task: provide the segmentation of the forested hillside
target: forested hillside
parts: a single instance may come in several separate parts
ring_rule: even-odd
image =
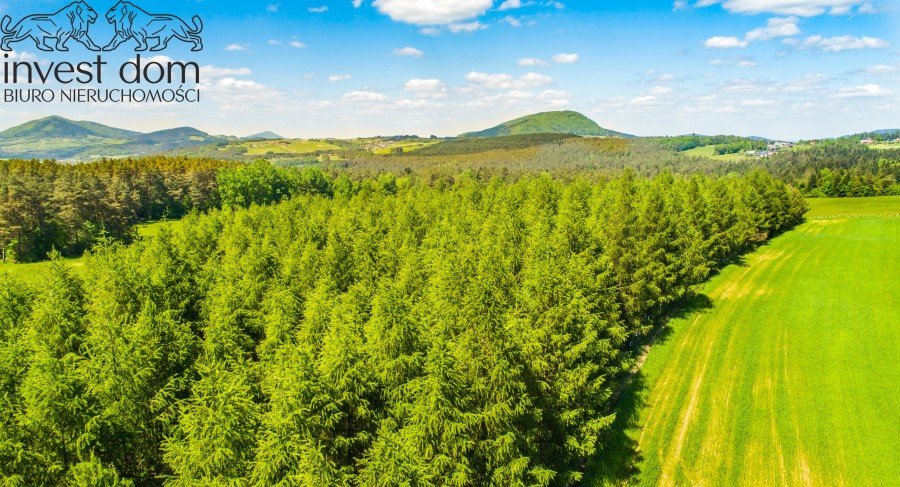
[[[612,181],[561,180],[546,175],[481,181],[467,171],[437,185],[412,176],[360,180],[307,178],[294,197],[273,206],[253,206],[253,184],[266,170],[254,167],[230,174],[239,190],[227,210],[188,216],[185,224],[129,246],[104,241],[91,256],[82,279],[57,261],[48,280],[33,290],[0,275],[0,478],[7,485],[456,485],[569,485],[577,482],[587,459],[603,450],[613,419],[611,397],[657,319],[678,303],[718,265],[802,220],[806,207],[799,193],[759,171],[742,178],[674,177],[666,172],[651,180],[635,178],[630,170]]]

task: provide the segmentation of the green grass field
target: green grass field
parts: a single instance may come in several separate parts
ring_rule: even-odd
[[[21,264],[0,264],[0,274],[8,274],[27,283],[35,284],[40,282],[42,278],[46,275],[50,267],[50,261],[31,263]],[[69,258],[64,260],[70,265],[75,272],[80,272],[85,266],[84,258]]]
[[[10,264],[0,265],[0,273],[6,273],[22,280],[28,283],[39,283],[47,273],[50,267],[50,261],[45,261],[41,262],[20,264]],[[146,238],[155,236],[166,226],[174,226],[182,224],[179,220],[146,223],[137,225],[136,229],[138,236]],[[83,256],[78,258],[69,258],[65,259],[66,263],[70,265],[76,273],[84,269],[86,259]]]
[[[658,485],[900,485],[900,364],[895,360],[900,354],[900,222],[900,197],[811,201],[811,219],[796,229],[780,236],[751,255],[742,264],[727,267],[707,285],[696,311],[673,319],[652,348],[632,386],[623,395],[617,408],[616,441],[598,456],[597,464],[588,471],[588,485],[621,484]]]
[[[716,145],[709,145],[707,146],[703,146],[680,152],[680,154],[690,157],[704,157],[716,160],[725,160],[730,161],[747,159],[742,153],[740,153],[719,155],[714,153]]]

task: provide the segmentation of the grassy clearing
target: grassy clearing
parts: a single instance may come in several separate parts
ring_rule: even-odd
[[[873,144],[868,147],[878,150],[895,150],[900,149],[900,144],[896,143],[884,143],[880,144]]]
[[[709,145],[694,148],[686,151],[682,151],[681,154],[690,157],[704,157],[716,160],[724,160],[729,161],[742,160],[747,158],[741,153],[719,155],[714,152],[716,145]]]
[[[50,261],[21,264],[0,264],[0,273],[5,273],[22,280],[23,282],[35,284],[40,282],[42,278],[46,275],[50,267]],[[155,236],[166,226],[174,226],[182,224],[180,220],[169,221],[153,222],[138,225],[135,227],[139,237],[146,238]],[[76,272],[81,272],[84,268],[86,261],[85,257],[64,259]]]
[[[35,284],[39,283],[47,273],[51,264],[48,260],[44,262],[22,264],[0,264],[0,274],[7,274],[26,283]],[[71,266],[76,273],[83,271],[85,264],[85,257],[69,258],[65,259],[66,263]]]
[[[694,307],[701,309],[673,319],[649,354],[632,387],[624,393],[617,410],[617,441],[599,455],[585,485],[623,484],[666,485],[900,485],[900,364],[895,360],[900,354],[900,283],[900,218],[882,215],[900,214],[900,198],[812,200],[813,215],[843,214],[843,219],[811,219],[799,228],[777,238],[748,257],[744,263],[728,267],[709,283]]]

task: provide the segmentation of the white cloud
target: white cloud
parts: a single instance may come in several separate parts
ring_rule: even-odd
[[[749,14],[771,13],[781,15],[789,15],[805,17],[810,17],[830,13],[849,13],[853,7],[860,6],[868,3],[864,0],[701,0],[696,3],[696,7],[704,7],[712,5],[721,4],[724,9],[732,13]]]
[[[420,29],[420,33],[424,35],[431,36],[436,36],[440,34],[440,29],[435,28],[431,27],[427,27]]]
[[[657,86],[652,88],[649,92],[650,95],[657,96],[663,96],[671,94],[675,91],[672,88],[664,86]]]
[[[551,64],[543,59],[535,58],[523,58],[518,61],[518,66],[548,66]]]
[[[381,13],[389,16],[395,21],[418,25],[447,25],[481,16],[489,9],[493,7],[493,0],[375,0],[372,5]]]
[[[746,48],[749,43],[732,36],[727,37],[723,36],[715,36],[706,40],[704,44],[706,48],[726,49],[731,48]]]
[[[506,90],[520,90],[545,86],[552,85],[555,81],[548,76],[536,73],[528,73],[520,77],[516,78],[508,74],[493,74],[472,71],[464,77],[470,84],[476,87],[485,89]]]
[[[244,45],[239,44],[235,43],[234,43],[227,45],[225,48],[226,51],[248,51],[248,48]]]
[[[741,57],[730,57],[732,58],[718,59],[709,60],[709,64],[715,66],[732,66],[740,68],[752,68],[757,66],[757,64],[754,60]]]
[[[288,44],[291,46],[295,48],[301,49],[307,47],[304,43],[297,41],[292,41]]]
[[[505,0],[500,6],[498,10],[502,11],[510,9],[514,9],[521,8],[522,4],[521,0]]]
[[[761,107],[774,105],[776,103],[775,100],[767,99],[749,99],[741,101],[740,105],[746,107]]]
[[[235,76],[247,76],[252,75],[252,71],[248,68],[239,68],[235,69],[229,68],[221,68],[210,65],[200,67],[200,72],[203,79],[216,78],[226,76],[232,77]]]
[[[353,2],[352,3],[354,8],[359,8],[361,5],[363,0],[353,0]]]
[[[387,96],[381,93],[370,91],[354,91],[343,94],[341,100],[345,102],[358,102],[367,103],[385,101],[387,100]]]
[[[352,76],[348,74],[343,74],[341,75],[332,75],[328,78],[330,82],[334,82],[347,80],[352,79]]]
[[[273,39],[269,39],[267,43],[269,45],[281,45],[282,43],[281,41]]]
[[[308,10],[311,13],[322,13],[327,12],[329,8],[326,6],[323,6],[319,7],[309,7]]]
[[[409,47],[398,48],[393,51],[394,54],[400,56],[405,56],[417,58],[421,58],[424,56],[424,52],[416,48],[407,46]]]
[[[485,29],[489,27],[479,21],[474,21],[467,23],[456,23],[448,25],[449,30],[454,34],[464,32],[472,32]]]
[[[889,47],[890,43],[883,39],[864,36],[865,37],[842,36],[828,38],[818,35],[808,37],[804,40],[800,41],[793,39],[786,39],[783,43],[801,49],[819,49],[825,52],[838,52],[848,50],[855,50],[885,48]]]
[[[8,61],[13,61],[30,62],[38,60],[37,56],[31,53],[24,51],[13,51],[6,54],[9,54]]]
[[[789,37],[794,36],[800,33],[800,29],[797,25],[798,20],[797,17],[788,17],[786,18],[771,18],[767,20],[766,27],[761,27],[748,32],[745,37],[745,41],[763,41],[783,37]]]
[[[876,65],[865,69],[864,71],[869,74],[878,75],[884,75],[893,74],[900,71],[900,65]]]
[[[409,93],[411,93],[418,97],[427,98],[447,98],[447,89],[445,84],[439,79],[410,79],[404,86],[404,90]]]
[[[266,6],[266,10],[271,13],[278,12],[281,6],[280,2],[279,4],[270,4]]]
[[[506,23],[513,27],[520,27],[523,25],[521,20],[509,15],[499,20],[501,21],[498,22],[505,23]]]
[[[879,97],[891,96],[892,92],[876,84],[867,84],[867,85],[851,87],[846,87],[841,89],[836,93],[832,95],[832,98],[856,98]]]
[[[200,87],[206,98],[216,103],[218,110],[225,112],[255,112],[262,110],[273,112],[290,112],[296,108],[295,101],[284,93],[254,81],[250,80],[241,80],[229,77],[211,81],[207,80]]]
[[[568,64],[577,63],[579,60],[579,55],[574,53],[562,53],[555,55],[551,58],[555,63],[562,64]]]
[[[685,0],[675,0],[673,4],[673,11],[677,11],[684,10],[688,8],[688,2]]]

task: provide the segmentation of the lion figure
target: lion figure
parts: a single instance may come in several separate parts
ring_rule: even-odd
[[[83,1],[75,1],[54,14],[42,14],[27,16],[10,29],[11,16],[4,16],[0,25],[3,35],[0,45],[4,51],[11,51],[10,43],[23,41],[29,38],[33,39],[38,50],[50,52],[55,49],[47,44],[47,39],[56,39],[55,50],[60,51],[68,51],[66,44],[70,39],[74,39],[82,44],[91,51],[99,51],[100,47],[95,44],[88,35],[88,27],[98,19],[98,14],[88,5]]]
[[[166,49],[168,42],[173,38],[189,43],[194,43],[192,51],[201,51],[203,47],[202,40],[199,35],[203,28],[202,22],[198,15],[193,17],[193,28],[178,16],[163,14],[150,14],[127,1],[120,1],[107,12],[106,19],[115,26],[116,35],[103,50],[108,51],[114,50],[124,42],[130,39],[135,39],[138,44],[136,51],[161,51]],[[158,43],[154,47],[149,47],[149,39],[156,39]]]

